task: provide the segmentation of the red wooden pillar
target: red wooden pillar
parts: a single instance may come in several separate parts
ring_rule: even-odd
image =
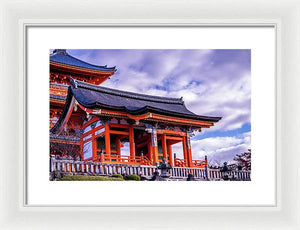
[[[130,155],[134,160],[135,158],[135,149],[134,136],[134,132],[133,125],[130,125],[129,128],[129,135],[130,151]]]
[[[110,135],[109,122],[107,121],[105,121],[105,151],[107,156],[110,157],[111,153],[110,142]]]
[[[116,147],[117,155],[120,156],[121,154],[121,144],[120,139],[118,136],[116,139]]]
[[[193,167],[192,155],[191,150],[192,149],[188,149],[187,154],[188,152],[188,167]]]
[[[172,145],[169,143],[167,143],[168,152],[169,158],[169,163],[172,167],[173,165],[173,158],[172,149]]]
[[[83,138],[81,135],[80,144],[80,151],[81,159],[83,160],[84,159],[83,146]]]
[[[167,160],[165,161],[168,162],[167,155],[167,147],[166,134],[163,134],[162,137],[162,144],[163,158]]]
[[[186,143],[187,153],[188,163],[188,167],[193,167],[192,156],[191,147],[189,134],[187,132],[186,139]]]
[[[147,139],[148,154],[150,162],[153,162],[153,155],[152,150],[151,137]]]
[[[186,164],[188,164],[188,156],[186,144],[186,138],[184,137],[183,136],[182,141],[183,152],[185,163]]]
[[[92,151],[93,161],[95,161],[97,156],[97,142],[95,136],[95,132],[92,132]]]
[[[153,161],[154,166],[158,161],[158,151],[157,136],[157,132],[155,128],[153,128],[151,135],[152,150],[153,160]]]

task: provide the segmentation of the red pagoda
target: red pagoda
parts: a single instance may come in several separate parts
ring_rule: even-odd
[[[71,78],[76,79],[93,84],[98,85],[105,81],[116,72],[115,67],[99,66],[88,63],[78,59],[68,54],[66,49],[55,49],[50,55],[50,74],[49,78],[50,88],[50,129],[54,126],[62,113],[65,104],[68,88]],[[75,151],[79,151],[78,147],[80,143],[80,137],[79,130],[75,129],[69,129],[71,133],[65,135],[57,136],[50,134],[50,154],[65,154],[63,150],[69,151],[71,147]]]

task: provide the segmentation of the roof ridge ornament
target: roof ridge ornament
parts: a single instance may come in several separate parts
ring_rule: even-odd
[[[54,49],[53,52],[53,54],[60,54],[67,55],[67,53],[66,49]]]
[[[78,82],[75,80],[77,79],[75,79],[70,76],[70,84],[77,89],[78,87]]]

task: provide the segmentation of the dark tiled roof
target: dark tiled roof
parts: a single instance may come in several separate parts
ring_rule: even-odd
[[[100,71],[116,71],[116,67],[99,66],[88,63],[78,59],[70,55],[69,55],[65,49],[55,49],[51,55],[50,53],[50,61],[55,62],[66,65],[79,67],[82,68]]]
[[[59,95],[50,94],[50,98],[52,99],[65,100],[66,100],[67,97]]]
[[[62,136],[64,135],[59,136],[52,133],[50,133],[50,139],[56,139],[66,141],[73,141],[78,142],[80,141],[80,137],[72,136]]]
[[[187,109],[184,104],[182,98],[171,98],[154,96],[123,91],[97,86],[79,81],[75,80],[71,80],[70,89],[76,100],[82,105],[87,108],[94,109],[111,109],[115,110],[124,111],[134,115],[143,114],[146,112],[151,112],[179,117],[215,122],[220,120],[222,118],[218,117],[200,116],[195,114]]]

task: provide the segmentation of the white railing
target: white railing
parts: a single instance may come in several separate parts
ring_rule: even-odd
[[[143,165],[116,164],[108,163],[89,162],[81,161],[76,161],[65,159],[57,159],[51,158],[50,163],[50,172],[58,172],[68,174],[80,174],[103,175],[123,174],[128,175],[135,174],[147,177],[151,177],[154,173],[156,168],[155,166]]]
[[[245,181],[247,180],[251,180],[251,171],[233,171],[223,172],[219,170],[221,169],[208,169],[208,178],[211,180],[221,180],[225,175],[231,180],[241,180]]]
[[[173,167],[170,171],[171,177],[175,179],[187,178],[189,174],[192,174],[194,178],[199,179],[206,179],[207,177],[206,169],[204,168],[197,168],[179,167]]]
[[[79,161],[67,159],[56,159],[52,156],[50,159],[50,172],[57,172],[65,174],[77,174],[98,175],[102,175],[109,176],[114,174],[118,174],[129,175],[134,174],[142,176],[150,179],[153,175],[157,168],[156,166],[146,165],[139,165],[121,164]],[[250,180],[251,172],[249,171],[237,171],[221,172],[220,169],[199,168],[177,167],[172,167],[169,171],[169,175],[171,179],[186,179],[190,173],[197,180],[220,180],[224,178],[225,174],[231,180]]]

